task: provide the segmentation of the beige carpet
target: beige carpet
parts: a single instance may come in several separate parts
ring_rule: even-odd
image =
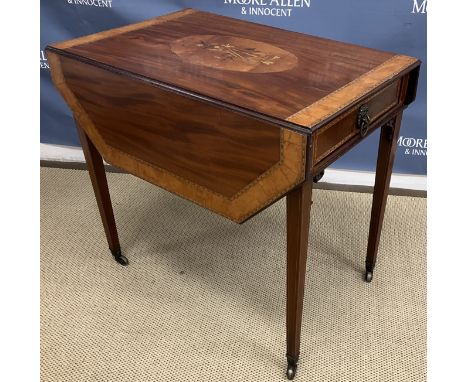
[[[163,381],[285,381],[285,204],[284,199],[243,225],[238,225],[129,175],[107,174],[123,251],[130,261],[130,267],[123,267],[114,262],[108,250],[89,179],[85,171],[43,168],[41,173],[41,373],[43,382],[82,381],[138,382]],[[296,381],[412,381],[426,381],[426,200],[422,198],[389,197],[378,262],[373,283],[367,284],[362,280],[371,198],[370,194],[315,190],[312,212],[301,355]]]

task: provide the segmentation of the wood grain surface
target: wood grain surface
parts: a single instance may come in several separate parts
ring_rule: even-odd
[[[110,30],[104,36],[83,38],[70,43],[57,44],[52,46],[75,56],[92,60],[97,64],[121,69],[136,75],[170,84],[183,89],[279,119],[285,120],[294,115],[292,122],[309,128],[313,123],[309,112],[300,112],[311,105],[352,82],[357,81],[357,88],[364,92],[398,74],[418,60],[377,50],[306,35],[199,11],[188,10],[164,17],[161,22],[150,21],[125,30],[117,29],[114,35]],[[275,60],[270,64],[253,63],[243,56],[226,59],[221,51],[218,59],[208,51],[209,55],[189,59],[186,52],[183,56],[176,45],[189,41],[198,44],[209,43],[198,36],[211,36],[216,46],[233,45],[232,41],[242,41],[241,51],[254,50],[255,54]],[[373,74],[374,82],[368,86],[360,86],[368,83],[368,77],[361,77],[379,67]],[[233,61],[224,68],[214,61],[222,59]],[[340,96],[336,103],[337,108],[347,101]],[[353,86],[345,93],[354,97],[356,91]],[[275,67],[282,71],[272,72]],[[232,66],[242,70],[233,71]],[[278,55],[273,52],[287,52]],[[203,57],[209,57],[201,63]]]
[[[243,222],[304,180],[306,157],[306,135],[285,129],[208,104],[194,101],[188,98],[124,76],[49,52],[49,58],[55,84],[73,111],[81,126],[107,162],[123,169],[237,222]]]
[[[361,101],[367,96],[376,91],[376,89],[382,89],[382,84],[387,84],[391,81],[398,82],[401,77],[409,72],[409,69],[414,69],[418,64],[418,60],[412,57],[400,55],[396,55],[373,69],[324,97],[293,115],[288,117],[287,120],[303,126],[313,127],[318,125],[322,122],[335,116],[339,110],[343,112],[349,107]]]
[[[199,186],[231,199],[260,176],[280,161],[282,153],[279,128],[244,116],[184,97],[138,81],[131,81],[126,77],[89,65],[83,64],[71,59],[62,58],[62,69],[69,88],[75,95],[107,145],[126,153],[147,163],[179,176]]]
[[[420,62],[415,58],[301,34],[204,12],[189,9],[164,16],[46,47],[54,82],[92,142],[108,162],[233,220],[243,222],[331,163],[362,139],[356,128],[356,114],[362,104],[369,106],[372,130],[414,100]]]

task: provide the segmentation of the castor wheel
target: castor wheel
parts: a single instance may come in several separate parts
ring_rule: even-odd
[[[374,268],[366,265],[366,273],[365,278],[366,282],[370,283],[371,282],[373,277],[374,277]]]
[[[313,177],[313,181],[314,183],[318,183],[322,178],[324,175],[324,171],[323,169],[320,173]]]
[[[120,248],[119,250],[111,251],[113,256],[118,263],[124,266],[127,266],[129,263],[128,259],[123,255],[122,254]]]
[[[288,379],[289,380],[293,380],[296,374],[297,368],[297,361],[288,357],[288,363],[286,375]]]
[[[295,377],[297,369],[297,365],[292,365],[288,364],[287,373],[286,373],[288,380],[293,380]]]

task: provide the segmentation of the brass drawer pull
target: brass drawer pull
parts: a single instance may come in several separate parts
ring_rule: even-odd
[[[358,112],[357,125],[357,127],[360,131],[361,137],[363,137],[367,134],[370,121],[369,111],[369,107],[366,105],[362,105],[364,106],[361,106]]]

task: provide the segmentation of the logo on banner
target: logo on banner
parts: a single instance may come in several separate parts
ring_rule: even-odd
[[[413,5],[412,12],[410,13],[426,14],[427,12],[427,0],[413,0]]]
[[[108,8],[112,8],[112,4],[113,0],[67,0],[68,3],[74,5],[92,6],[99,7]]]
[[[49,69],[49,65],[47,59],[47,58],[44,51],[42,50],[40,50],[40,68],[43,69]]]
[[[224,3],[232,6],[239,6],[242,15],[264,16],[283,17],[290,17],[293,13],[293,11],[299,8],[310,8],[311,0],[224,0]]]
[[[427,139],[400,136],[397,142],[399,147],[403,147],[405,151],[404,150],[405,155],[420,156],[427,156]]]

